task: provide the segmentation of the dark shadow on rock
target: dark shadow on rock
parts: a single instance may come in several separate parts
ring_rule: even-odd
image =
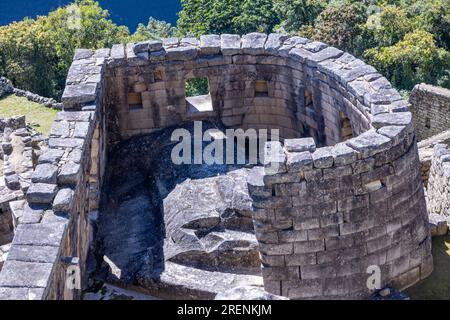
[[[218,268],[222,270],[229,268],[230,272],[245,272],[245,268],[232,268],[237,259],[241,259],[243,264],[249,267],[259,266],[256,241],[244,239],[254,237],[251,216],[251,204],[247,198],[243,209],[233,203],[233,176],[228,178],[227,173],[238,172],[245,165],[174,165],[171,160],[172,149],[178,142],[171,141],[171,136],[174,129],[183,128],[193,133],[193,123],[188,123],[181,127],[169,128],[147,135],[134,137],[117,145],[109,154],[105,180],[102,190],[102,198],[95,245],[95,254],[97,267],[93,277],[125,286],[134,285],[144,285],[150,282],[158,282],[161,274],[166,268],[165,264],[166,260],[197,268],[211,269]],[[184,214],[189,216],[189,210],[178,208],[176,202],[183,202],[183,194],[170,196],[181,185],[182,190],[199,191],[203,183],[218,186],[214,197],[218,195],[222,198],[231,200],[221,205],[215,206],[215,199],[205,199],[211,206],[217,221],[207,214],[199,219],[181,219],[179,224],[164,220],[171,219],[164,215],[164,201],[171,199],[175,215],[177,219]],[[170,237],[184,237],[192,230],[198,241],[184,251],[181,247],[190,241],[180,241],[178,246],[167,245],[167,224],[177,230],[169,230]],[[221,124],[210,122],[203,122],[203,132],[209,129],[218,129],[224,132],[225,128]],[[212,249],[209,253],[194,248],[202,241],[203,248],[217,244],[219,248]],[[193,215],[200,214],[203,209],[194,206]],[[251,234],[241,239],[240,228]],[[242,254],[239,250],[251,250],[250,254]],[[226,176],[226,179],[214,180],[219,176]],[[239,185],[246,185],[246,181],[241,181]],[[233,232],[237,233],[237,239],[233,237]],[[191,197],[190,202],[198,202]],[[178,230],[190,230],[186,233]],[[198,185],[194,189],[191,185]],[[224,234],[228,230],[235,230]],[[210,144],[204,142],[203,146]],[[178,210],[182,210],[180,216]]]

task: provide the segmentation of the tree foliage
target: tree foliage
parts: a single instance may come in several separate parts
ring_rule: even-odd
[[[391,46],[378,49],[370,49],[366,51],[365,55],[369,62],[379,69],[383,73],[390,78],[393,84],[401,89],[410,89],[417,83],[424,82],[432,84],[448,85],[448,72],[450,69],[450,53],[442,48],[438,48],[432,34],[421,30],[406,34],[403,40]]]
[[[160,21],[150,16],[147,26],[143,24],[139,24],[135,33],[131,36],[130,40],[136,42],[148,40],[154,40],[164,38],[174,37],[177,33],[177,28],[172,26],[171,24],[164,21]]]
[[[321,12],[317,18],[314,26],[310,26],[305,29],[300,30],[300,34],[307,35],[313,39],[322,41],[328,44],[339,48],[346,51],[352,52],[356,52],[356,44],[361,33],[361,26],[365,20],[365,14],[354,5],[348,4],[340,6],[331,6]]]
[[[26,19],[0,28],[0,73],[13,81],[16,86],[47,96],[58,98],[61,94],[64,87],[66,75],[69,68],[76,48],[87,48],[94,49],[113,46],[111,45],[125,41],[128,36],[128,28],[114,24],[109,18],[109,13],[100,7],[98,3],[92,0],[77,0],[74,4],[55,10],[47,16],[42,16],[35,19]]]
[[[197,36],[209,33],[234,33],[241,34],[258,31],[263,32],[270,32],[279,22],[274,7],[273,0],[223,0],[219,1],[213,0],[181,0],[182,6],[182,10],[179,14],[179,18],[177,25],[181,33],[188,35],[193,35]]]
[[[373,0],[369,1],[347,0],[181,0],[182,6],[176,28],[165,22],[150,18],[147,24],[140,24],[132,36],[126,27],[117,25],[109,19],[109,13],[93,0],[76,0],[73,4],[56,10],[45,16],[20,21],[0,28],[0,74],[10,78],[16,86],[47,96],[58,98],[62,91],[75,48],[92,48],[109,47],[116,43],[134,42],[164,37],[183,36],[198,36],[209,33],[233,33],[244,34],[250,32],[282,32],[302,35],[338,47],[372,63],[400,89],[411,90],[414,84],[423,81],[450,87],[449,51],[450,47],[450,8],[448,0]]]

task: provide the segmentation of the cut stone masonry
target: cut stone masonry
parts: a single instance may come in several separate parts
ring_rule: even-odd
[[[377,265],[381,268],[382,284],[405,288],[428,276],[432,272],[431,240],[415,135],[408,105],[386,79],[373,68],[349,54],[317,41],[277,34],[252,33],[245,35],[210,35],[199,38],[169,39],[114,46],[110,49],[76,50],[63,96],[64,111],[57,115],[49,141],[49,150],[40,157],[23,207],[42,216],[42,220],[18,226],[9,255],[0,274],[0,299],[78,299],[80,291],[67,289],[64,257],[78,257],[84,287],[86,283],[85,268],[92,226],[90,218],[97,210],[107,151],[114,145],[129,138],[191,121],[186,103],[185,80],[207,76],[213,110],[203,118],[220,120],[227,128],[279,129],[282,142],[271,142],[266,145],[272,150],[271,163],[279,166],[275,173],[256,166],[249,180],[249,190],[253,200],[253,220],[260,251],[265,290],[270,293],[296,299],[307,298],[368,298],[372,292],[366,286],[368,266]],[[267,96],[256,95],[256,83],[265,82]]]

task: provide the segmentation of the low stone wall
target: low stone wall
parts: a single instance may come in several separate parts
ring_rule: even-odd
[[[421,83],[415,86],[409,99],[411,106],[410,108],[413,115],[418,141],[425,139],[440,133],[450,128],[450,114],[448,111],[450,107],[450,90]]]
[[[418,147],[420,163],[420,170],[422,178],[425,188],[428,188],[428,183],[429,175],[433,154],[433,150],[436,144],[441,144],[450,145],[450,130],[448,130],[428,138],[424,140],[418,142]]]
[[[48,98],[40,96],[39,95],[22,89],[14,88],[10,80],[0,76],[0,98],[7,94],[14,94],[21,97],[24,97],[31,101],[41,104],[47,107],[56,109],[61,110],[62,108],[62,103],[58,103],[57,101],[52,98]]]
[[[101,150],[104,149],[104,112],[103,93],[105,88],[102,78],[103,69],[99,68],[97,80],[97,99],[78,109],[58,113],[52,127],[48,143],[49,149],[39,157],[38,163],[31,178],[31,184],[27,191],[25,200],[10,203],[15,216],[28,217],[19,222],[7,259],[0,274],[0,299],[76,299],[80,297],[80,289],[86,285],[86,260],[90,242],[89,215],[98,208],[98,186],[101,182],[102,174],[99,169],[106,160]],[[75,276],[79,275],[81,287],[72,287],[67,285],[68,267],[75,268]],[[87,69],[91,67],[90,61],[77,61],[83,67]],[[96,65],[103,66],[106,59],[96,59]]]
[[[63,104],[56,101],[55,99],[51,98],[43,97],[34,93],[28,91],[15,88],[14,88],[12,92],[13,93],[17,96],[26,98],[30,101],[38,103],[43,105],[49,108],[57,109],[58,110],[62,110]]]
[[[432,165],[431,165],[428,188],[428,209],[431,214],[438,214],[445,217],[450,217],[450,187],[448,182],[450,178],[450,147],[445,144],[437,144],[433,150]]]

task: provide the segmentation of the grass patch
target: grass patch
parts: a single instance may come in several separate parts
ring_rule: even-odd
[[[427,278],[405,291],[410,296],[412,300],[446,300],[450,299],[450,236],[433,237],[433,248],[432,246],[434,265],[434,270],[430,277]]]
[[[35,130],[47,136],[49,134],[53,120],[55,119],[56,115],[59,111],[54,109],[48,108],[44,106],[34,102],[29,101],[26,97],[18,97],[14,95],[9,95],[5,97],[0,99],[0,116],[7,118],[9,117],[16,116],[25,115],[27,124],[30,123]]]

